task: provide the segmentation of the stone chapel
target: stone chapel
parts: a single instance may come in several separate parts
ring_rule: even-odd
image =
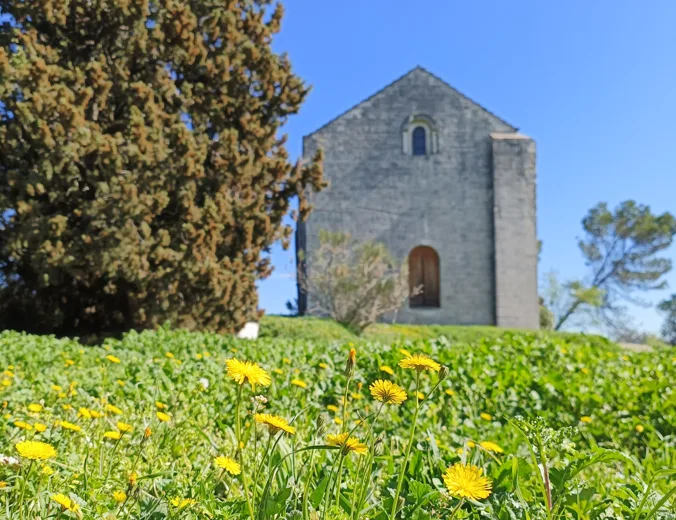
[[[536,235],[536,164],[535,141],[423,68],[417,67],[303,139],[303,157],[310,158],[318,148],[324,148],[324,174],[330,186],[310,199],[314,208],[307,221],[298,225],[296,237],[298,269],[308,269],[301,259],[312,255],[321,229],[349,232],[355,239],[382,241],[398,260],[408,260],[411,287],[423,286],[423,292],[405,303],[398,315],[397,322],[423,324],[496,325],[502,327],[539,328],[537,281],[538,245]],[[312,312],[312,303],[299,287],[298,304],[301,313]]]

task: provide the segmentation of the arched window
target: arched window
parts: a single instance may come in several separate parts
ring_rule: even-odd
[[[412,151],[413,155],[426,155],[427,151],[426,140],[426,132],[425,128],[421,126],[417,126],[412,133]]]
[[[422,287],[422,291],[409,299],[410,307],[440,307],[440,290],[439,259],[438,255],[433,248],[426,246],[418,246],[410,252],[408,261],[409,275],[409,287],[412,293],[417,288]]]

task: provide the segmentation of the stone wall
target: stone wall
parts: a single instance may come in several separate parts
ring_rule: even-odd
[[[509,317],[517,313],[506,310],[511,301],[520,302],[517,298],[497,298],[505,304],[496,320],[496,253],[502,253],[495,248],[493,176],[495,141],[491,137],[491,133],[514,133],[516,129],[473,102],[427,71],[417,68],[304,139],[304,157],[311,157],[320,146],[325,152],[324,173],[330,184],[329,188],[311,198],[314,209],[306,223],[299,227],[299,240],[309,253],[317,246],[319,229],[347,231],[360,240],[376,240],[384,242],[395,256],[403,261],[417,245],[428,245],[436,250],[440,258],[441,304],[439,308],[411,309],[406,305],[399,314],[398,321],[412,323],[495,324],[510,326]],[[435,128],[435,152],[424,156],[413,156],[403,142],[408,123],[414,119],[424,120]],[[500,262],[501,277],[508,276],[517,257],[510,251],[509,262]],[[501,237],[507,237],[508,227],[521,225],[513,218],[498,224]],[[517,166],[513,163],[509,172],[510,180],[500,181],[500,186],[519,181],[512,172]],[[511,290],[512,285],[505,280],[498,287]],[[509,198],[508,189],[502,189],[501,196]],[[307,301],[307,309],[312,312],[312,301]]]

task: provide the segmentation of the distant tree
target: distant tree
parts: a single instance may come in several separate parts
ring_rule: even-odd
[[[37,332],[80,335],[156,326],[168,319],[176,326],[230,332],[257,316],[256,281],[270,274],[270,262],[260,254],[278,239],[287,244],[292,229],[283,223],[292,199],[298,196],[301,219],[310,211],[306,194],[323,186],[320,155],[307,165],[291,164],[280,128],[290,115],[297,113],[310,89],[292,71],[288,57],[274,53],[271,44],[283,18],[282,4],[265,0],[30,1],[0,0],[0,10],[6,21],[0,23],[0,279],[0,326]]]
[[[665,320],[661,331],[664,341],[673,346],[676,346],[676,292],[667,299],[663,301],[658,305],[658,309],[666,314]]]
[[[550,309],[546,306],[542,297],[539,297],[539,324],[541,329],[545,330],[549,330],[553,329],[554,323],[554,315]]]
[[[348,233],[320,230],[319,246],[306,261],[307,274],[299,273],[299,283],[302,289],[308,296],[311,306],[310,310],[320,314],[329,316],[356,333],[360,333],[371,324],[375,323],[379,317],[389,313],[396,314],[408,297],[417,294],[421,288],[415,288],[412,295],[409,288],[408,267],[406,263],[398,265],[383,243],[377,242],[356,242]]]
[[[672,267],[672,260],[658,255],[671,245],[676,231],[676,219],[669,213],[654,215],[648,206],[638,204],[633,201],[624,201],[612,212],[604,202],[592,208],[582,222],[585,235],[578,243],[591,273],[586,281],[574,281],[567,284],[572,299],[556,321],[555,330],[560,329],[569,318],[591,301],[596,303],[598,297],[603,297],[602,303],[597,306],[599,319],[610,328],[616,328],[623,311],[621,301],[641,302],[635,298],[635,293],[664,288],[667,284],[663,277]]]
[[[577,303],[574,313],[576,319],[588,322],[594,319],[594,313],[603,303],[603,291],[597,288],[585,287],[583,283],[578,280],[560,281],[558,274],[554,271],[546,272],[542,292],[540,312],[541,320],[541,328],[553,329],[574,304]],[[543,319],[551,321],[551,326],[543,327]],[[549,316],[543,317],[544,312],[549,313]]]

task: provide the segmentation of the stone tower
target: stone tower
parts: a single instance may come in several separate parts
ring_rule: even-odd
[[[303,139],[303,156],[309,159],[319,147],[325,152],[324,173],[330,187],[312,197],[313,211],[308,220],[297,227],[297,249],[310,256],[317,246],[320,229],[348,232],[358,240],[381,240],[400,261],[408,258],[412,284],[424,286],[422,295],[413,298],[399,311],[398,322],[428,324],[477,324],[538,329],[537,261],[535,141],[419,66]],[[312,305],[299,287],[300,312],[312,312]],[[307,268],[299,258],[300,269]]]

